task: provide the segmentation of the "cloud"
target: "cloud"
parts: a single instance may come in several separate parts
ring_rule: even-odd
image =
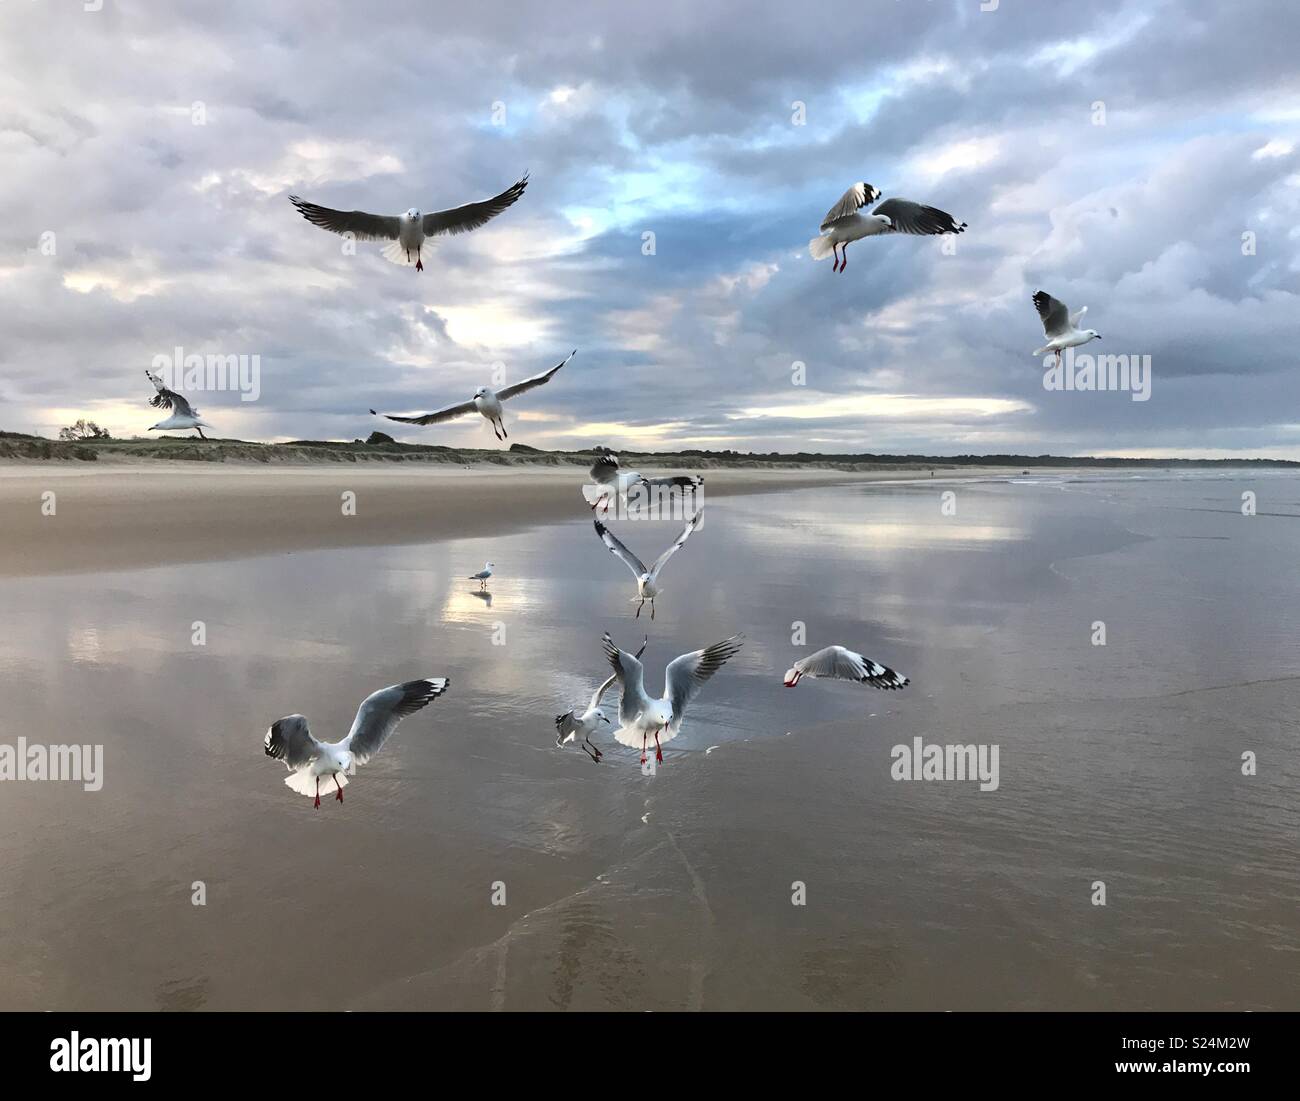
[[[170,349],[262,357],[262,400],[203,394],[198,404],[223,434],[278,438],[364,436],[374,426],[366,408],[420,409],[463,398],[502,364],[513,379],[581,350],[562,376],[519,402],[519,439],[540,446],[582,443],[856,451],[1196,451],[1299,455],[1292,328],[1300,291],[1300,115],[1278,109],[1300,90],[1291,48],[1300,20],[1291,2],[1261,0],[1248,21],[1228,5],[1132,0],[980,10],[959,3],[815,4],[511,5],[500,18],[454,3],[395,2],[378,24],[362,5],[232,3],[196,12],[122,0],[95,14],[53,4],[0,5],[0,137],[9,203],[0,236],[0,285],[8,317],[0,357],[0,428],[53,433],[79,410],[126,436],[153,424],[142,369]],[[522,202],[480,231],[442,242],[421,276],[307,225],[284,199],[291,190],[328,206],[428,210],[494,194],[529,169],[533,179]],[[1153,399],[1044,391],[1031,293],[1040,287],[1088,311],[1109,352],[1152,355]],[[971,224],[951,253],[929,238],[857,242],[844,275],[809,260],[805,245],[834,199],[856,179],[945,208]],[[399,432],[412,441],[484,443],[478,423]],[[791,387],[793,363],[805,364],[805,388]]]

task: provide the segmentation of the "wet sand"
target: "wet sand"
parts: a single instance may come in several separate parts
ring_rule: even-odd
[[[251,555],[317,548],[403,544],[442,538],[498,534],[572,515],[587,473],[583,467],[536,467],[378,466],[227,464],[214,466],[162,461],[109,464],[0,462],[0,576],[25,576],[228,559]],[[710,471],[705,475],[704,495],[734,495],[801,487],[932,479],[928,467],[857,473],[821,469]],[[934,473],[933,480],[981,478],[1010,472],[1004,468],[962,468]],[[355,493],[355,515],[343,514],[343,493]],[[54,516],[41,511],[45,493],[53,493]]]

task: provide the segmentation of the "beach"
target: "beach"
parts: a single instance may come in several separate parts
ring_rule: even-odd
[[[1163,476],[1117,472],[992,472],[854,481],[834,472],[707,481],[708,518],[666,570],[655,621],[634,618],[631,577],[594,536],[580,471],[231,470],[110,472],[29,467],[0,475],[6,549],[0,665],[6,704],[0,741],[99,746],[97,783],[5,782],[0,827],[10,839],[0,893],[0,1009],[622,1009],[1297,1009],[1300,824],[1291,716],[1300,705],[1300,649],[1289,617],[1300,595],[1290,564],[1300,480],[1287,473]],[[607,672],[600,636],[633,650],[642,643],[652,693],[672,657],[736,633],[745,646],[704,688],[657,767],[604,737],[602,763],[555,744],[554,716],[585,701]],[[387,684],[430,674],[451,678],[449,692],[409,720],[335,801],[316,811],[261,749],[270,722],[300,711],[320,738],[341,738],[363,696]],[[911,676],[901,693],[810,679],[789,690],[781,674],[800,653],[838,641]],[[897,748],[918,745],[998,746],[997,785],[896,776]],[[609,520],[634,551],[657,555],[681,529],[678,521]],[[467,577],[489,558],[498,564],[486,595]],[[39,492],[57,493],[57,518],[39,518]],[[339,494],[357,492],[358,517],[339,516]],[[1241,515],[1243,490],[1259,494],[1259,515]]]

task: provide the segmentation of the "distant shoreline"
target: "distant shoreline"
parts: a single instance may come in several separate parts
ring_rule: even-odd
[[[0,431],[0,465],[53,462],[107,462],[136,467],[196,462],[226,464],[306,466],[365,463],[561,467],[588,467],[598,454],[615,449],[595,448],[578,451],[546,451],[517,444],[501,449],[458,448],[387,441],[295,441],[272,443],[190,436],[64,441]],[[666,464],[694,470],[788,470],[811,469],[857,472],[896,470],[1035,467],[1044,468],[1155,468],[1300,467],[1300,461],[1279,459],[1197,459],[1000,454],[943,456],[910,454],[762,453],[686,449],[677,451],[617,450],[622,458],[659,466]]]

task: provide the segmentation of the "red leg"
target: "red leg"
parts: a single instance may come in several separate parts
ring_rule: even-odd
[[[663,757],[659,739],[659,733],[658,729],[655,734],[656,750],[656,762],[663,762]]]
[[[833,257],[834,257],[832,270],[837,272],[839,267],[839,257],[838,244],[833,243],[832,250],[833,248]]]
[[[316,779],[316,792],[314,805],[318,810],[320,806],[319,783],[319,775]]]
[[[647,763],[646,746],[647,735],[643,730],[643,747],[640,762],[643,765]]]
[[[337,787],[336,794],[336,801],[343,802],[343,795],[341,783],[338,781],[337,774],[335,774],[336,786]]]
[[[842,247],[842,257],[841,272],[847,268],[847,241]]]
[[[422,272],[423,270],[422,258],[418,255],[417,256],[416,270]]]

